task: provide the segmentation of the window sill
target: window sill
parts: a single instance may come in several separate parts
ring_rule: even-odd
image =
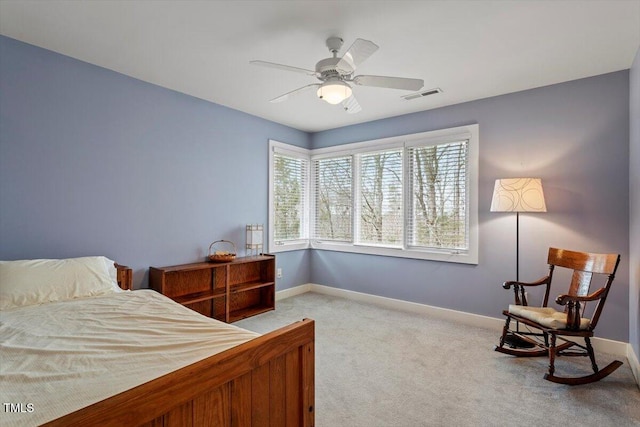
[[[322,241],[312,241],[310,247],[312,249],[372,255],[394,257],[435,261],[459,263],[476,265],[478,264],[477,255],[465,252],[455,253],[448,251],[406,249],[372,246],[345,244]]]
[[[274,253],[301,250],[309,249],[310,245],[308,241],[302,242],[289,243],[279,244],[270,244],[269,247],[270,248],[269,253]]]

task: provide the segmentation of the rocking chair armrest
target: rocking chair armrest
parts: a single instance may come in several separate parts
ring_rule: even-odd
[[[573,296],[564,294],[560,295],[556,298],[556,302],[560,305],[567,305],[570,301],[577,302],[584,302],[597,300],[601,298],[606,289],[605,288],[601,288],[589,295],[585,296]]]
[[[536,281],[532,282],[509,281],[505,281],[503,284],[503,288],[506,289],[510,289],[512,285],[513,286],[536,286],[548,284],[550,279],[550,276],[546,276],[541,278]]]

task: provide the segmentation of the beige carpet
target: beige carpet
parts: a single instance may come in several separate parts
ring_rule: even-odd
[[[494,330],[470,327],[422,315],[391,310],[340,298],[310,293],[278,301],[276,311],[234,323],[240,327],[263,333],[305,317],[316,320],[316,427],[513,426],[640,426],[640,393],[627,362],[609,377],[597,383],[573,387],[551,383],[543,379],[548,360],[544,358],[516,358],[492,351],[499,338]],[[591,374],[588,358],[558,358],[556,373]],[[599,366],[604,367],[615,357],[600,353],[596,355]]]

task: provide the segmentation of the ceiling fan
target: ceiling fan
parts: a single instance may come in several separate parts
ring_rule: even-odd
[[[361,108],[354,96],[350,83],[361,86],[366,86],[387,88],[416,91],[423,87],[424,81],[420,79],[367,75],[353,75],[357,67],[374,53],[379,47],[373,42],[357,38],[341,58],[336,57],[344,41],[338,37],[331,37],[326,40],[327,49],[332,53],[332,57],[320,60],[312,70],[259,60],[250,61],[251,64],[311,75],[322,82],[307,85],[272,99],[270,102],[281,102],[295,95],[317,87],[317,97],[333,105],[341,104],[346,113],[358,113]]]

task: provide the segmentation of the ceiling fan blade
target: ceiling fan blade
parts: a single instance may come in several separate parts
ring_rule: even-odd
[[[354,76],[352,80],[356,85],[377,87],[397,89],[417,91],[424,86],[424,82],[422,79],[418,79],[395,77],[380,76],[364,75]]]
[[[308,90],[315,87],[318,87],[322,84],[316,83],[318,84],[312,84],[305,86],[302,87],[289,92],[270,100],[270,102],[275,103],[281,102],[287,100],[290,96],[299,94]]]
[[[315,71],[286,65],[258,60],[253,60],[249,63],[256,65],[265,67],[278,69],[300,73],[305,74],[312,76],[316,76],[317,74]]]
[[[352,114],[360,112],[362,109],[361,107],[354,96],[352,94],[352,96],[342,102],[341,104],[343,108],[347,113]]]
[[[362,39],[356,39],[337,64],[336,67],[341,74],[352,74],[357,67],[374,53],[379,47],[374,43],[370,41]]]

